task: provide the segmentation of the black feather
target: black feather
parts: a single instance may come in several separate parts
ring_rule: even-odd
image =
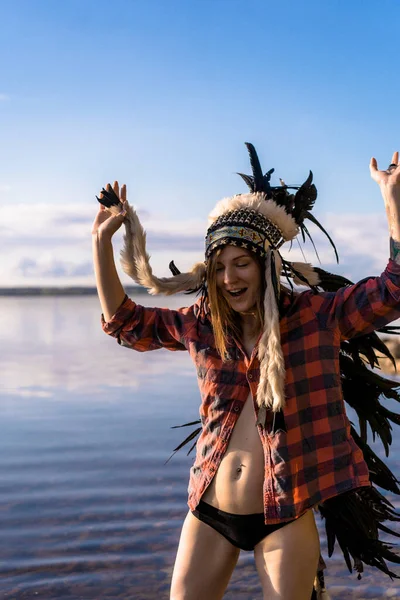
[[[187,456],[191,455],[190,454],[196,446],[197,442],[197,438],[196,440],[190,448],[188,452],[187,451]]]
[[[382,354],[386,357],[389,358],[393,365],[395,370],[396,370],[396,362],[394,358],[386,344],[381,339],[378,335],[374,334],[371,334],[372,339],[371,340],[371,344],[373,348]]]
[[[315,587],[313,587],[312,594],[310,600],[318,600],[317,597],[317,593],[315,589]]]
[[[272,188],[272,197],[275,203],[280,206],[284,207],[287,213],[290,215],[293,207],[293,203],[294,195],[287,192],[287,186],[281,186],[277,188],[277,187]]]
[[[108,190],[107,190],[103,188],[101,191],[103,198],[96,197],[99,202],[108,208],[112,206],[116,206],[121,205],[122,207],[120,200],[112,188]]]
[[[168,463],[177,451],[178,451],[188,443],[194,439],[202,430],[202,427],[196,429],[175,448],[174,448],[173,452],[166,462],[165,461],[164,465]],[[194,443],[197,443],[197,439],[196,442]]]
[[[180,428],[190,426],[196,425],[201,423],[201,421],[199,418],[198,420],[191,422],[176,426],[172,426],[171,428]]]
[[[296,193],[294,197],[294,205],[292,215],[295,220],[300,225],[306,217],[308,212],[312,210],[317,196],[317,192],[316,188],[313,183],[312,185],[313,175],[311,170],[307,179],[300,187]]]
[[[316,247],[312,238],[305,224],[303,222],[300,226],[301,231],[303,234],[303,238],[304,240],[304,235],[305,233],[311,242],[317,257],[318,261],[321,263]]]
[[[381,328],[378,331],[382,333],[394,334],[395,335],[400,335],[400,327],[398,326],[385,326]]]
[[[331,557],[333,553],[335,545],[336,540],[335,529],[331,520],[326,520],[325,525],[326,532],[327,538],[328,556]]]
[[[328,541],[329,555],[331,556],[336,538],[343,552],[348,568],[352,571],[350,556],[354,561],[355,567],[360,575],[363,563],[376,567],[394,579],[400,577],[389,570],[386,564],[386,560],[399,564],[400,557],[393,552],[392,546],[379,540],[378,533],[380,523],[389,517],[393,520],[399,520],[400,516],[396,515],[391,503],[372,487],[364,487],[355,491],[343,493],[320,504],[319,509],[322,516],[324,518]]]
[[[399,481],[395,477],[389,468],[373,451],[369,445],[359,436],[354,427],[351,427],[351,433],[352,437],[363,453],[363,455],[368,467],[371,481],[376,485],[386,490],[398,495],[400,494],[400,489],[398,485]]]
[[[291,276],[295,275],[297,278],[307,286],[308,286],[316,291],[315,286],[311,286],[306,277],[294,267],[292,263],[287,262],[286,267],[290,270],[292,274]]]
[[[275,170],[276,169],[272,168],[270,170],[265,173],[264,178],[264,182],[265,180],[268,184],[270,182],[271,176],[274,172]]]
[[[270,264],[271,272],[271,278],[274,291],[275,298],[277,303],[279,303],[280,292],[276,273],[274,252],[272,251],[270,252],[270,256],[271,266]]]
[[[319,287],[320,287],[325,291],[336,291],[342,287],[345,287],[349,285],[353,285],[351,281],[344,277],[339,275],[333,274],[319,267],[314,267],[314,271],[318,274],[320,281]]]
[[[379,524],[378,526],[379,530],[380,530],[389,535],[392,535],[396,537],[400,538],[400,533],[399,533],[388,527],[383,525],[384,524]]]
[[[175,264],[174,261],[170,261],[169,266],[169,268],[173,275],[174,276],[181,274],[181,272]],[[189,294],[198,293],[202,293],[204,288],[204,284],[202,283],[198,288],[186,290],[184,293],[188,295]]]
[[[325,229],[324,228],[313,215],[309,212],[307,212],[305,216],[307,218],[311,221],[326,235],[332,246],[333,247],[337,263],[339,263],[339,258],[337,250],[335,245],[332,239]]]
[[[245,181],[246,184],[249,188],[251,192],[255,192],[254,186],[254,182],[253,177],[250,176],[245,174],[240,173],[236,173]]]
[[[254,185],[254,191],[262,191],[267,192],[269,187],[268,182],[264,178],[258,156],[253,144],[246,142],[245,144],[247,148],[249,154],[250,162],[252,169]]]
[[[273,199],[277,205],[284,207],[287,213],[293,217],[296,222],[300,227],[301,232],[304,242],[306,234],[309,237],[316,251],[315,246],[307,229],[304,225],[304,220],[309,219],[323,231],[328,238],[334,249],[337,262],[339,262],[338,254],[335,246],[330,236],[311,213],[317,197],[317,190],[313,182],[313,175],[311,170],[305,182],[300,186],[291,185],[271,186],[270,181],[274,169],[271,169],[263,175],[259,159],[253,144],[245,142],[249,154],[252,171],[252,176],[238,173],[240,177],[244,180],[252,193],[260,192],[265,194],[266,199]],[[297,190],[295,195],[288,193],[289,189]]]
[[[176,452],[182,448],[182,447],[188,443],[193,439],[202,431],[202,427],[198,427],[200,428],[195,429],[190,435],[174,449],[174,452]]]
[[[173,275],[175,276],[181,274],[181,272],[176,266],[173,260],[169,262],[169,268]]]

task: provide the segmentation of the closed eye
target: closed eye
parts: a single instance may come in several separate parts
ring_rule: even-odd
[[[236,263],[236,265],[234,266],[241,268],[246,267],[250,264],[248,263]],[[220,272],[220,271],[224,270],[224,267],[220,266],[221,267],[216,267],[216,272]]]

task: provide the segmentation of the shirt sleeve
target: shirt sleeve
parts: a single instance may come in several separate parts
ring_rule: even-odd
[[[385,270],[379,277],[371,278],[366,278],[351,286],[341,288],[336,292],[326,292],[314,295],[312,302],[320,319],[325,319],[327,327],[339,327],[342,339],[349,339],[357,335],[366,334],[381,328],[394,320],[400,318],[400,265],[390,259]]]
[[[193,306],[176,310],[172,310],[164,308],[153,308],[141,306],[127,296],[110,320],[106,322],[101,314],[102,327],[104,332],[116,338],[121,345],[142,352],[165,348],[172,351],[188,349],[186,339],[189,332],[195,325],[197,321]]]

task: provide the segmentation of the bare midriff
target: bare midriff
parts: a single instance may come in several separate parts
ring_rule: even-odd
[[[263,448],[256,423],[256,416],[254,408],[252,395],[250,394],[235,425],[226,451],[219,466],[218,470],[211,483],[202,496],[202,500],[221,510],[236,514],[246,514],[263,513],[264,509],[263,502],[264,458]]]

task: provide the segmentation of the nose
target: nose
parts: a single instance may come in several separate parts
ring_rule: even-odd
[[[232,266],[226,266],[224,270],[224,284],[227,285],[231,285],[237,281],[237,276],[236,269]]]

